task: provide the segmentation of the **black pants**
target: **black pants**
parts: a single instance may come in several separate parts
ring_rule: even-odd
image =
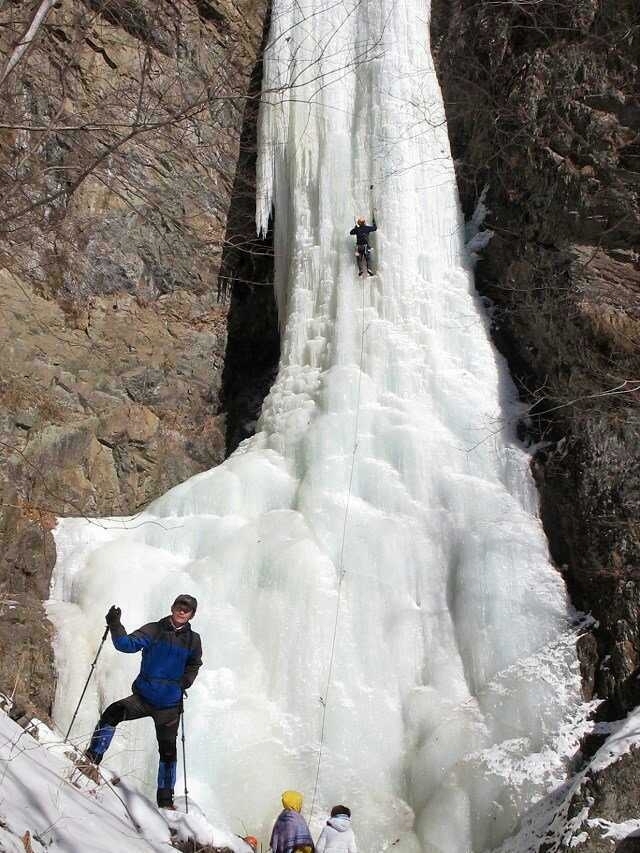
[[[158,709],[143,700],[140,696],[134,694],[126,698],[114,702],[103,712],[98,725],[116,726],[123,721],[151,717],[155,725],[160,760],[166,762],[177,762],[177,750],[176,743],[181,710],[179,705],[168,708]]]
[[[155,725],[159,754],[159,762],[157,782],[157,804],[162,807],[173,807],[173,797],[176,778],[177,758],[176,743],[181,711],[181,705],[160,709],[150,705],[138,695],[134,694],[126,698],[114,702],[103,712],[92,736],[90,745],[85,754],[95,765],[100,763],[112,740],[117,725],[123,721],[151,717]]]
[[[357,247],[357,260],[359,272],[362,276],[365,272],[370,272],[370,247],[365,244],[359,244]]]

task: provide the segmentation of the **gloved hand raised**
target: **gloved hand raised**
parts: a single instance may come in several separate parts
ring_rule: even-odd
[[[121,608],[117,607],[116,605],[112,605],[106,615],[106,623],[109,628],[115,627],[115,626],[120,624]]]

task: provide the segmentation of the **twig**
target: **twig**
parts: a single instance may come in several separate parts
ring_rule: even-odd
[[[9,74],[13,71],[29,48],[40,28],[57,0],[43,0],[34,15],[29,27],[9,58],[0,76],[0,86],[4,83]]]

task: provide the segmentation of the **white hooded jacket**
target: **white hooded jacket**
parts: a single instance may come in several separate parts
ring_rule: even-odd
[[[317,853],[357,853],[357,848],[353,831],[351,827],[351,823],[350,818],[345,815],[337,815],[339,816],[329,818],[326,825],[319,836],[315,849]]]

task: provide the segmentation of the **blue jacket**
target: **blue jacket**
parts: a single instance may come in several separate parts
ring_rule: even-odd
[[[184,690],[188,689],[194,681],[202,662],[202,652],[200,636],[192,630],[188,623],[180,629],[175,629],[169,616],[158,621],[147,624],[127,635],[125,628],[120,624],[111,627],[111,635],[114,646],[119,652],[134,653],[143,650],[140,673],[133,683],[132,690],[155,708],[168,708],[179,704]]]

